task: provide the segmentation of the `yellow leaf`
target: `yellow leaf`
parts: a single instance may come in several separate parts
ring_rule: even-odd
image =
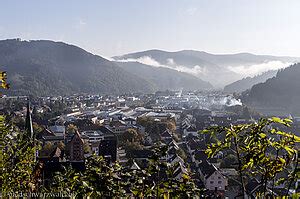
[[[164,192],[163,198],[165,199],[169,199],[169,193],[167,191],[165,194]]]

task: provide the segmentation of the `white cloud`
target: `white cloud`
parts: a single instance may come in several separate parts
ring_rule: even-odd
[[[149,56],[145,56],[134,59],[136,58],[131,58],[119,60],[117,60],[115,61],[122,62],[137,62],[143,64],[152,66],[157,67],[162,67],[171,69],[176,70],[180,72],[183,72],[191,74],[197,76],[201,75],[199,74],[205,75],[207,71],[206,68],[196,65],[193,67],[188,67],[181,65],[176,64],[176,63],[173,58],[169,58],[165,61],[167,61],[167,65],[162,64],[157,61],[151,57]]]
[[[242,66],[244,65],[238,66],[228,66],[227,68],[232,71],[243,76],[254,76],[270,70],[276,70],[280,69],[285,68],[291,65],[292,63],[285,62],[279,61],[270,61],[264,63],[251,65],[249,66]]]
[[[194,7],[190,7],[186,9],[186,13],[191,16],[195,15],[197,13],[198,9],[199,8]]]
[[[78,19],[76,23],[73,27],[76,29],[81,30],[87,25],[86,21],[80,18],[81,19]]]
[[[173,59],[172,58],[168,58],[167,61],[168,64],[171,65],[175,65],[175,63]]]
[[[81,19],[79,21],[79,25],[82,26],[86,25],[86,22]]]
[[[174,67],[172,68],[178,71],[187,73],[197,76],[202,75],[200,74],[204,75],[208,72],[207,71],[205,67],[202,67],[198,65],[196,65],[193,67],[192,68],[178,65],[177,65]]]
[[[136,59],[132,58],[125,59],[119,60],[116,61],[121,62],[137,62],[142,64],[149,65],[157,67],[163,67],[165,66],[161,64],[151,57],[147,56],[142,56],[144,57],[140,57]]]
[[[213,81],[210,83],[216,84],[217,81],[226,81],[226,82],[221,83],[221,85],[230,83],[240,78],[251,76],[252,77],[254,76],[270,70],[275,70],[287,67],[292,63],[286,63],[279,61],[270,61],[265,63],[243,66],[244,65],[238,66],[229,66],[226,68],[240,76],[238,77],[232,77],[231,81],[227,81],[225,76],[215,80],[213,74],[209,74],[208,67],[196,65],[192,67],[188,67],[183,65],[180,65],[175,62],[173,58],[166,58],[166,64],[159,63],[158,61],[149,56],[144,56],[136,59],[135,58],[131,58],[120,60],[115,60],[121,62],[135,62],[156,67],[163,67],[190,74],[208,81]],[[231,103],[234,104],[240,104],[238,103]]]

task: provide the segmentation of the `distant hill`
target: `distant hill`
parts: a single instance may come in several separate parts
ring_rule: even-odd
[[[209,83],[203,81],[192,75],[183,73],[170,69],[149,67],[141,64],[133,63],[118,63],[107,60],[99,56],[90,53],[78,47],[60,42],[56,42],[44,40],[34,41],[22,41],[18,39],[0,40],[0,69],[8,72],[8,81],[11,85],[11,88],[3,94],[20,95],[51,96],[52,95],[64,95],[76,93],[95,93],[110,94],[115,93],[119,94],[131,92],[153,92],[163,89],[208,89],[212,87]]]
[[[277,70],[272,70],[263,73],[259,75],[257,75],[253,77],[247,77],[232,83],[224,87],[224,91],[227,92],[241,92],[246,91],[246,90],[251,88],[252,86],[256,84],[265,82],[266,80],[275,76],[277,72]]]
[[[261,109],[259,108],[274,110],[285,110],[281,112],[292,113],[300,115],[300,64],[295,64],[291,66],[282,70],[279,70],[276,76],[272,78],[267,80],[266,82],[255,85],[248,91],[243,94],[243,102],[249,105]]]
[[[47,41],[43,40],[39,41],[21,41],[16,38],[11,40],[4,40],[0,41],[0,69],[8,72],[8,81],[11,85],[11,89],[7,90],[9,94],[18,95],[27,95],[29,94],[41,96],[48,95],[59,95],[77,93],[119,93],[139,91],[144,92],[154,91],[153,87],[143,79],[132,74],[124,70],[113,63],[99,56],[89,53],[78,47],[60,42]]]
[[[200,79],[190,74],[185,73],[170,69],[161,67],[155,67],[147,65],[142,64],[137,62],[116,62],[121,68],[137,76],[142,77],[152,84],[156,90],[179,89],[192,90],[196,90],[211,89],[213,85]]]
[[[256,55],[248,53],[228,54],[218,54],[218,55],[207,53],[202,51],[186,50],[174,52],[170,52],[159,50],[147,50],[147,51],[132,53],[121,56],[112,57],[116,60],[131,61],[137,61],[148,65],[152,65],[154,64],[169,67],[195,75],[203,80],[208,81],[216,87],[222,87],[250,75],[248,74],[239,74],[244,71],[251,70],[251,68],[260,69],[265,67],[259,66],[259,64],[267,64],[271,62],[278,61],[281,65],[285,63],[294,63],[300,60],[300,58],[290,57],[285,57],[262,55]]]

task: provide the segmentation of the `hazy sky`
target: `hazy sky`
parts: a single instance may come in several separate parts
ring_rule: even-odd
[[[150,49],[160,49],[173,51],[185,49],[201,50],[213,53],[226,53],[249,52],[259,54],[264,54],[300,56],[300,0],[47,0],[0,0],[0,39],[14,38],[31,39],[48,39],[65,42],[77,45],[93,53],[106,56],[120,55],[125,53]]]

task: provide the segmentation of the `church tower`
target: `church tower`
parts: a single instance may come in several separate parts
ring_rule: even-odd
[[[28,99],[27,106],[27,110],[25,124],[25,129],[29,138],[32,139],[33,139],[33,131],[32,120],[30,110],[30,103]]]

